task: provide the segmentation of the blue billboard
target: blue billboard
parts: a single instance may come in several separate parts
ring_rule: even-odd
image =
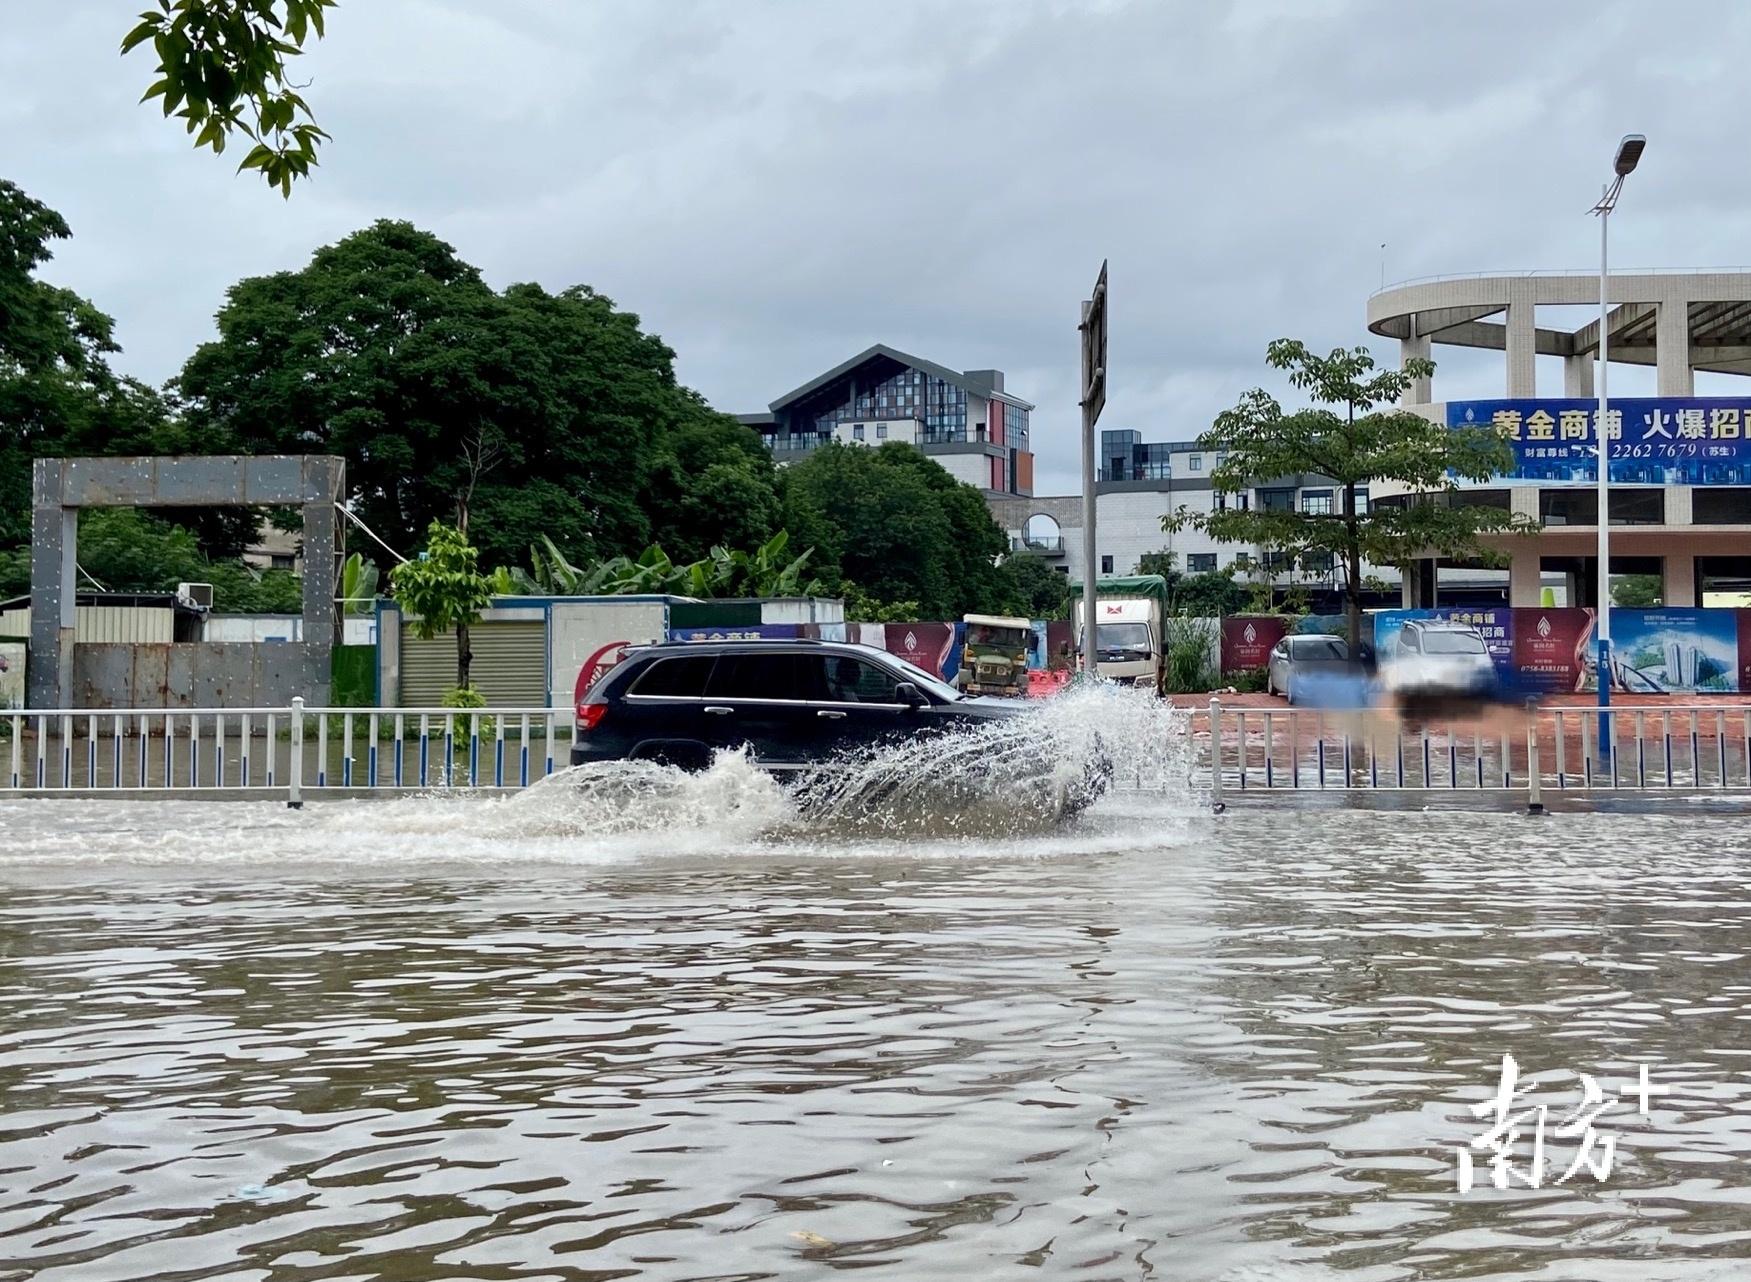
[[[1751,398],[1660,397],[1611,399],[1605,423],[1612,482],[1630,484],[1751,485],[1751,446],[1745,435],[1751,428]],[[1449,427],[1493,427],[1511,444],[1516,467],[1501,479],[1553,483],[1597,483],[1598,404],[1594,398],[1543,398],[1447,402],[1447,420]]]

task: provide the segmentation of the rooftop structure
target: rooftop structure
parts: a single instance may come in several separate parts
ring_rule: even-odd
[[[796,461],[828,441],[876,446],[894,440],[915,446],[960,479],[990,494],[1031,494],[1033,479],[1033,457],[1029,442],[1031,404],[1005,390],[1002,370],[958,371],[878,343],[772,402],[766,412],[737,416],[758,431],[780,464]]]

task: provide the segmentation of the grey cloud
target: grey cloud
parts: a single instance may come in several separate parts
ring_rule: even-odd
[[[148,67],[113,52],[127,13],[101,0],[73,0],[42,12],[0,52],[9,175],[67,215],[77,234],[51,271],[117,316],[128,370],[158,381],[175,373],[237,277],[298,265],[315,247],[379,216],[407,217],[444,235],[496,282],[593,283],[677,347],[682,376],[725,410],[749,410],[876,340],[965,368],[997,366],[1033,401],[1042,491],[1077,487],[1074,316],[1102,256],[1113,259],[1112,391],[1104,424],[1168,438],[1194,435],[1248,386],[1264,381],[1263,344],[1285,333],[1324,347],[1364,342],[1363,299],[1379,284],[1383,241],[1388,279],[1445,272],[1590,265],[1597,232],[1585,215],[1617,135],[1636,128],[1653,141],[1613,230],[1618,263],[1709,266],[1746,258],[1741,126],[1748,98],[1739,64],[1751,13],[1712,4],[1602,4],[1036,3],[1031,0],[747,0],[683,4],[344,0],[304,68],[321,121],[335,136],[318,177],[286,203],[185,143],[137,99]],[[1439,376],[1455,391],[1494,391],[1500,375],[1492,361],[1451,354]]]

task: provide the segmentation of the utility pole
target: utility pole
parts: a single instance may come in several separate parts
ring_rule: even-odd
[[[1107,263],[1103,260],[1091,299],[1082,303],[1079,330],[1081,341],[1081,391],[1083,478],[1083,626],[1082,671],[1092,676],[1097,670],[1098,659],[1096,609],[1098,574],[1096,531],[1096,501],[1097,457],[1095,427],[1106,400],[1107,319]]]

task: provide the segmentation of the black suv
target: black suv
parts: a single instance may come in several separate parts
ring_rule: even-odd
[[[628,649],[623,660],[595,683],[577,708],[577,738],[571,754],[571,764],[627,759],[650,760],[690,769],[705,769],[715,751],[746,747],[757,765],[779,773],[806,770],[883,741],[927,735],[970,723],[1015,716],[1029,710],[1024,702],[968,697],[926,672],[883,651],[859,645],[808,640],[668,643]]]

